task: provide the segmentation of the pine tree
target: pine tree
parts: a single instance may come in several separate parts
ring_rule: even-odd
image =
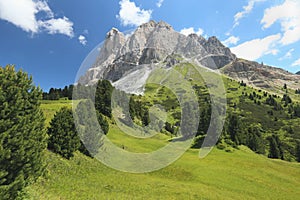
[[[228,119],[228,127],[227,129],[230,136],[230,139],[237,144],[237,145],[242,144],[242,140],[243,140],[241,132],[242,129],[241,128],[240,120],[237,114],[233,113],[230,113]]]
[[[263,154],[265,153],[264,142],[262,136],[262,132],[263,132],[262,128],[260,124],[251,124],[247,131],[247,140],[246,145],[253,151],[257,153]]]
[[[82,142],[80,147],[79,150],[83,153],[89,156],[94,156],[98,153],[99,149],[103,144],[102,139],[103,134],[107,133],[109,128],[108,123],[104,117],[97,110],[95,114],[94,111],[94,105],[91,100],[84,100],[86,101],[81,101],[77,106],[75,112],[75,117],[78,133]]]
[[[112,116],[111,111],[112,113],[111,104],[111,97],[113,89],[112,85],[111,84],[108,80],[99,80],[97,84],[95,99],[95,107],[99,112],[108,117],[110,117]]]
[[[50,127],[48,129],[49,140],[48,144],[48,148],[54,152],[59,154],[63,157],[68,159],[72,157],[73,157],[73,153],[79,148],[80,144],[80,140],[77,134],[74,122],[72,111],[71,109],[64,107],[63,107],[56,113],[54,117],[50,123]]]
[[[271,158],[280,158],[280,150],[277,143],[275,136],[273,134],[273,136],[269,138],[270,145],[270,149],[268,157]]]
[[[41,89],[33,85],[32,77],[21,71],[16,72],[13,66],[7,66],[4,68],[0,67],[0,195],[1,199],[15,199],[20,191],[29,184],[36,180],[43,172],[45,168],[44,155],[44,151],[46,148],[46,134],[44,128],[44,117],[42,112],[40,109],[40,101],[42,97],[42,93]]]

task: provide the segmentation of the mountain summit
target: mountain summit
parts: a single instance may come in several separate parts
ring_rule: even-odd
[[[228,64],[236,59],[236,56],[215,37],[211,37],[206,40],[204,37],[193,34],[186,36],[175,31],[172,26],[163,21],[159,22],[151,21],[141,25],[130,35],[125,35],[115,28],[111,29],[107,34],[98,56],[94,64],[83,77],[80,78],[79,82],[83,84],[93,84],[99,79],[107,79],[113,82],[117,82],[125,76],[135,71],[138,75],[148,74],[151,69],[157,65],[164,63],[168,67],[170,67],[178,62],[174,57],[181,57],[190,60],[194,60],[207,67],[214,69],[220,68]]]
[[[214,70],[226,67],[222,72],[227,75],[238,80],[242,80],[250,84],[260,82],[265,80],[264,78],[270,74],[274,74],[271,78],[271,83],[273,78],[279,78],[283,80],[292,80],[296,82],[299,80],[299,76],[281,70],[277,70],[278,73],[270,73],[273,69],[269,67],[262,68],[259,64],[236,58],[236,56],[214,36],[207,39],[196,34],[191,34],[187,36],[175,31],[172,26],[167,23],[162,21],[158,22],[152,20],[147,23],[140,25],[134,32],[126,35],[113,27],[106,35],[105,40],[99,51],[99,54],[90,69],[79,79],[79,83],[84,84],[94,84],[100,79],[107,79],[111,81],[115,87],[130,93],[142,93],[145,82],[152,70],[158,67],[171,67],[183,60],[186,62],[192,62]],[[260,72],[261,67],[263,72],[256,76],[251,76],[245,70],[249,70],[257,74],[257,70]]]

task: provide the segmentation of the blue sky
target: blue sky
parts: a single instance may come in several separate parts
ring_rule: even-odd
[[[163,20],[172,25],[174,29],[185,34],[194,32],[205,37],[216,36],[236,54],[240,57],[283,68],[292,72],[300,71],[300,0],[294,0],[167,0],[91,0],[87,1],[69,0],[0,0],[0,66],[14,63],[17,69],[22,69],[32,75],[36,84],[47,90],[52,87],[61,87],[73,83],[77,72],[83,60],[93,48],[103,41],[106,33],[114,26],[122,31],[126,31],[152,19],[156,21]]]

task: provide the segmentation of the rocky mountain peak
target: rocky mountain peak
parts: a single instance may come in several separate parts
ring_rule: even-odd
[[[207,43],[213,46],[218,46],[225,47],[218,39],[216,36],[211,36],[213,37],[209,37],[207,41]]]
[[[150,21],[139,26],[139,28],[147,28],[152,27],[152,28],[156,27],[157,23],[153,20],[150,20]]]
[[[174,30],[172,26],[167,23],[163,21],[160,21],[157,25],[158,28],[165,28],[169,30]]]
[[[147,23],[140,25],[130,36],[126,36],[116,28],[112,28],[106,35],[106,38],[100,50],[99,55],[95,63],[89,71],[79,81],[83,84],[92,84],[100,78],[111,80],[113,82],[124,83],[124,81],[118,82],[118,80],[122,79],[129,74],[139,70],[144,70],[145,73],[157,66],[166,65],[164,61],[168,59],[168,66],[164,67],[171,67],[179,62],[173,59],[174,55],[179,55],[183,60],[186,59],[196,60],[204,66],[213,69],[220,68],[235,60],[236,59],[235,55],[230,52],[229,48],[227,48],[215,37],[210,37],[207,41],[204,37],[193,34],[186,36],[174,30],[172,26],[163,21],[157,22],[152,20]],[[148,69],[146,70],[140,68],[142,68]],[[135,74],[140,74],[140,72]]]
[[[118,30],[118,29],[113,27],[108,33],[107,31],[106,38],[107,39],[108,39],[114,36],[120,34],[124,34],[122,33]]]
[[[139,26],[138,29],[157,28],[165,28],[169,30],[173,30],[173,27],[167,23],[163,21],[157,22],[153,21],[155,20],[150,20],[150,21]]]

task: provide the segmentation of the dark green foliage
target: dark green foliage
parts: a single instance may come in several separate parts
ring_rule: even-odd
[[[299,163],[300,161],[300,141],[298,141],[296,147],[296,159]]]
[[[64,89],[56,88],[50,88],[50,89],[48,93],[47,92],[43,92],[43,99],[46,100],[57,100],[61,98],[68,98],[70,101],[72,98],[72,94],[74,86],[72,85],[68,85],[70,86],[65,86]]]
[[[108,123],[103,115],[99,113],[100,112],[94,110],[94,106],[91,100],[86,100],[84,101],[80,101],[76,108],[75,115],[76,123],[78,131],[78,133],[82,142],[82,143],[79,149],[81,152],[89,156],[94,156],[98,153],[99,149],[102,145],[102,135],[107,133],[109,128]]]
[[[165,129],[169,132],[173,134],[175,133],[175,128],[171,123],[167,122],[165,124]]]
[[[201,108],[200,113],[201,111],[200,116],[199,123],[198,127],[197,136],[200,135],[206,134],[208,130],[210,122],[211,114],[211,106],[208,104],[207,104],[202,107]]]
[[[111,118],[112,114],[110,113],[112,112],[111,105],[111,99],[113,88],[113,87],[109,81],[107,80],[99,80],[97,84],[95,98],[95,107],[99,112],[108,117]]]
[[[150,122],[149,111],[147,110],[145,110],[144,114],[143,112],[142,122],[144,126],[148,126]]]
[[[287,105],[292,103],[292,99],[286,94],[284,94],[282,100],[284,102],[284,106],[288,106]]]
[[[48,148],[54,152],[59,154],[63,157],[68,159],[72,157],[73,157],[73,153],[79,148],[80,144],[80,140],[77,134],[75,126],[73,117],[72,110],[65,107],[64,106],[61,110],[56,113],[54,117],[50,123],[50,127],[48,129],[49,140],[48,144]]]
[[[201,148],[202,145],[206,136],[207,135],[199,135],[195,137],[191,146],[191,148]]]
[[[269,153],[268,157],[271,158],[281,158],[281,153],[278,142],[278,137],[274,135],[273,136],[269,138],[269,144],[270,146]]]
[[[228,120],[228,125],[227,130],[230,136],[230,139],[238,145],[243,143],[244,139],[244,134],[242,132],[243,128],[241,126],[241,121],[238,115],[234,113],[229,113]]]
[[[297,104],[293,106],[293,113],[295,117],[300,117],[300,104]]]
[[[46,134],[44,128],[44,119],[43,114],[40,109],[40,101],[42,97],[42,90],[32,85],[32,77],[21,71],[16,72],[13,66],[8,66],[4,68],[0,67],[0,199],[4,200],[9,199],[9,200],[16,199],[22,189],[37,179],[43,172],[45,168],[44,160],[44,151],[46,148]]]
[[[149,111],[146,103],[141,101],[140,97],[133,95],[130,97],[129,104],[129,110],[130,116],[134,121],[134,119],[141,120],[143,126],[147,126],[150,122]]]
[[[250,125],[250,126],[247,130],[247,138],[246,143],[245,145],[247,146],[253,151],[257,153],[264,154],[265,152],[265,147],[264,140],[262,136],[263,131],[261,125]]]
[[[243,82],[245,81],[241,81],[240,84],[240,86],[246,87],[247,85],[247,84]]]
[[[109,130],[109,124],[105,118],[105,116],[103,116],[100,112],[96,111],[97,119],[101,128],[102,129],[104,134],[107,134]]]

